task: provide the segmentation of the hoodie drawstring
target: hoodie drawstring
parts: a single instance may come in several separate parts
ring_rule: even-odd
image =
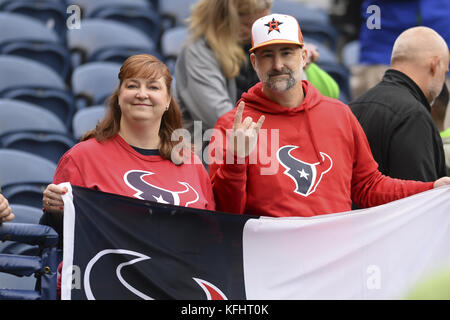
[[[311,125],[310,117],[308,112],[309,108],[305,106],[305,111],[306,119],[308,130],[309,135],[310,135],[315,152],[320,164],[322,164],[324,161],[321,156],[319,151],[318,148],[316,141]]]

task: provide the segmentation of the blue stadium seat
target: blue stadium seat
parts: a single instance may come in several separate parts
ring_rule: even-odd
[[[99,8],[103,7],[121,5],[128,5],[142,7],[149,7],[155,9],[157,9],[158,4],[160,0],[149,0],[151,1],[145,0],[94,0],[96,1],[88,0],[71,0],[70,3],[71,4],[79,5],[82,10],[83,17],[87,17],[91,15],[91,13]]]
[[[330,22],[329,13],[324,10],[294,1],[280,0],[276,0],[273,4],[271,12],[275,13],[286,14],[295,17],[298,21],[303,34],[303,36],[313,38],[329,46],[332,50],[336,50],[336,42],[338,35],[337,31]]]
[[[319,57],[318,63],[317,61],[318,66],[328,73],[337,83],[341,92],[341,99],[344,103],[349,101],[349,97],[351,97],[350,88],[350,73],[348,69],[344,65],[337,63],[331,63],[321,62]]]
[[[2,2],[0,5],[0,10],[11,13],[15,13],[34,18],[40,21],[46,28],[55,32],[58,36],[61,43],[64,43],[66,31],[66,7],[67,9],[66,2],[46,0],[8,0]]]
[[[58,239],[57,233],[50,227],[41,225],[21,223],[3,223],[0,227],[0,241],[6,240],[39,246],[37,255],[30,256],[26,255],[8,254],[0,253],[0,300],[56,300],[56,288],[58,259],[56,246]]]
[[[75,96],[76,102],[77,110],[81,109],[87,106],[102,104],[104,104],[108,96],[112,94],[119,84],[118,75],[121,65],[116,63],[108,62],[90,62],[79,66],[73,71],[71,79],[72,86],[72,90]]]
[[[64,152],[65,152],[74,144],[74,140],[63,122],[55,115],[51,112],[39,106],[18,100],[0,99],[0,147],[24,151],[39,155],[52,161],[57,163]]]
[[[301,29],[303,29],[303,23],[309,23],[314,22],[320,24],[329,24],[330,22],[329,14],[325,10],[303,3],[299,3],[299,1],[277,0],[273,2],[271,10],[274,13],[285,14],[290,15],[298,19]]]
[[[25,205],[15,204],[11,204],[10,206],[15,216],[12,223],[17,223],[38,224],[43,214],[42,209]],[[11,241],[2,241],[0,244],[0,253],[5,254],[33,255],[36,255],[38,251],[38,247],[34,245]]]
[[[120,22],[137,29],[145,34],[155,43],[159,44],[162,29],[161,20],[159,15],[149,2],[145,1],[116,1],[105,0],[101,1],[95,1],[91,8],[90,12],[86,14],[87,18],[107,19]]]
[[[359,64],[360,44],[359,40],[354,40],[344,45],[341,52],[342,59],[342,63],[348,68],[350,68],[355,65]]]
[[[338,59],[335,52],[328,47],[322,43],[313,38],[305,37],[304,38],[304,42],[307,43],[312,44],[316,46],[319,53],[319,57],[318,62],[328,63],[333,64],[338,63]]]
[[[16,223],[38,224],[39,224],[39,222],[43,213],[42,210],[37,208],[24,205],[16,204],[10,204],[11,207],[15,216],[14,220],[11,222]]]
[[[16,223],[39,224],[39,221],[43,213],[41,209],[24,205],[12,204],[10,205],[16,218],[11,223]],[[1,242],[0,243],[0,254],[32,255],[37,255],[39,251],[39,247],[35,245],[32,245],[20,242],[6,240]],[[17,289],[33,289],[35,285],[36,279],[33,277],[26,277],[18,279],[16,276],[0,273],[0,287],[9,287],[13,286]]]
[[[72,54],[72,65],[74,69],[80,65],[88,61],[109,61],[121,63],[131,55],[142,53],[147,53],[159,55],[155,43],[143,32],[120,22],[100,19],[83,19],[82,29],[73,29],[68,31],[67,37],[68,45]]]
[[[189,17],[191,13],[192,6],[198,2],[198,0],[165,0],[159,2],[159,11],[160,15],[163,20],[163,24],[164,30],[178,26],[186,26],[185,19]]]
[[[45,42],[58,42],[59,40],[58,35],[52,30],[47,28],[37,19],[27,16],[19,14],[7,12],[0,12],[0,30],[3,30],[0,34],[0,43],[13,40],[31,40]]]
[[[171,72],[172,75],[174,75],[175,67],[176,60],[181,50],[183,45],[188,38],[188,28],[184,26],[178,26],[164,31],[161,37],[161,52],[164,58],[166,64]]]
[[[70,52],[66,47],[58,43],[52,42],[45,42],[25,40],[15,40],[11,41],[0,43],[0,54],[7,55],[12,55],[24,57],[33,60],[37,61],[51,67],[54,71],[59,73],[65,79],[69,73],[70,65]]]
[[[75,144],[75,141],[70,134],[65,134],[49,131],[18,131],[14,132],[10,132],[6,134],[0,135],[0,146],[3,148],[23,151],[38,155],[51,161],[56,164],[57,164],[62,156],[66,152]]]
[[[48,184],[52,182],[54,173],[56,169],[56,164],[42,157],[21,151],[8,149],[0,149],[0,180],[2,184],[2,192],[11,204],[22,204],[42,208],[42,194]]]
[[[62,133],[68,133],[67,127],[65,125],[55,114],[41,106],[18,100],[10,99],[0,99],[0,135],[14,131],[26,131],[30,130],[41,131],[50,131]]]
[[[64,81],[60,75],[47,66],[32,60],[20,57],[8,55],[0,56],[0,98],[6,98],[22,100],[42,106],[56,114],[66,125],[70,126],[74,108],[72,92],[67,89]]]
[[[16,55],[28,58],[45,64],[51,67],[65,78],[69,70],[70,60],[69,50],[66,48],[64,43],[60,42],[58,37],[54,30],[48,29],[37,19],[19,14],[13,13],[0,12],[0,30],[3,30],[0,34],[0,54]]]
[[[77,111],[74,116],[72,126],[73,132],[73,136],[78,139],[80,139],[84,133],[89,130],[94,129],[98,122],[105,117],[106,107],[102,105],[98,105],[96,106],[92,106],[88,108],[82,109]]]

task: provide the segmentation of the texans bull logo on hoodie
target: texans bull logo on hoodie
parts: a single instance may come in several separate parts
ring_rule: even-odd
[[[313,164],[302,161],[292,156],[291,152],[300,147],[291,145],[287,145],[280,148],[277,153],[278,160],[286,169],[283,173],[295,182],[296,187],[294,191],[296,193],[306,197],[315,192],[324,174],[330,170],[332,166],[332,159],[327,154],[320,152],[322,159],[322,161]]]
[[[153,172],[138,170],[130,170],[124,175],[124,179],[127,185],[138,192],[132,196],[140,199],[175,205],[183,206],[187,207],[191,204],[196,202],[199,198],[198,192],[186,182],[177,181],[184,188],[175,191],[166,189],[158,186],[154,183],[149,183],[143,178],[155,174]]]

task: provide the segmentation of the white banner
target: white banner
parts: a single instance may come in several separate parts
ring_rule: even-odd
[[[450,186],[441,188],[432,190],[378,207],[311,218],[264,218],[248,220],[244,228],[243,239],[244,273],[247,299],[402,299],[418,280],[450,262]]]

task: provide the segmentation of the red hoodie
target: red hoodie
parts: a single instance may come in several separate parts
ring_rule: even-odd
[[[382,175],[378,170],[378,165],[374,160],[364,132],[348,106],[337,100],[323,96],[306,80],[302,84],[305,95],[303,102],[297,108],[286,108],[269,99],[262,91],[262,85],[260,82],[241,96],[245,104],[243,119],[249,116],[256,122],[262,114],[266,117],[258,137],[258,144],[251,155],[241,164],[225,162],[226,153],[219,142],[225,139],[225,130],[231,130],[237,108],[222,116],[214,127],[220,131],[222,139],[212,139],[209,149],[216,161],[222,159],[224,164],[210,162],[209,170],[216,201],[216,209],[227,212],[279,217],[294,216],[309,216],[347,211],[351,210],[352,201],[362,207],[369,207],[379,205],[431,189],[434,184],[421,182],[393,179]]]

